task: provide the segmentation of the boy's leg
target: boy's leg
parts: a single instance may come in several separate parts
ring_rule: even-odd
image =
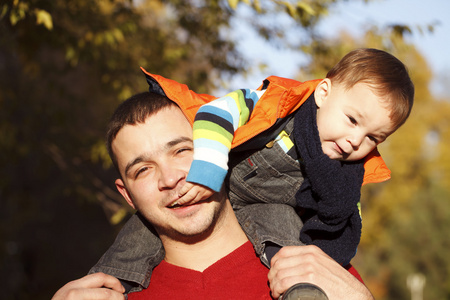
[[[299,162],[295,160],[282,149],[277,142],[270,148],[266,147],[253,153],[235,152],[230,152],[230,168],[227,180],[230,192],[230,201],[235,209],[241,208],[248,204],[259,203],[274,203],[287,204],[294,207],[296,206],[295,195],[303,182],[303,178]]]
[[[127,284],[130,288],[137,286],[147,287],[150,280],[152,269],[163,260],[165,253],[161,241],[152,228],[139,213],[135,213],[127,222],[121,230],[112,245],[89,272],[89,274],[98,272],[102,272],[113,276],[121,280],[125,287]]]
[[[283,246],[302,245],[299,239],[302,223],[294,208],[288,205],[278,204],[252,204],[244,207],[236,211],[236,215],[243,228],[253,245],[256,252],[261,258],[262,262],[269,267],[272,258]],[[327,300],[328,298],[321,288],[308,283],[299,283],[288,289],[278,300]]]
[[[236,211],[236,216],[242,228],[254,246],[255,251],[258,256],[267,258],[265,262],[269,268],[271,258],[282,246],[300,246],[304,244],[299,241],[300,232],[303,224],[299,216],[291,206],[282,204],[268,204],[256,203],[258,204],[248,205]],[[268,245],[275,251],[268,253]]]
[[[289,288],[283,295],[278,298],[278,300],[328,300],[328,298],[324,291],[319,287],[313,284],[307,283],[298,283]]]
[[[303,181],[303,177],[300,164],[297,160],[295,144],[289,149],[288,143],[292,142],[288,136],[293,132],[294,118],[285,125],[283,133],[278,134],[277,140],[284,135],[288,139],[281,138],[280,142],[273,141],[256,151],[238,152],[230,152],[230,169],[227,180],[227,184],[229,188],[229,198],[238,216],[244,213],[249,223],[259,224],[261,234],[269,239],[265,244],[264,252],[269,259],[278,251],[281,246],[302,244],[299,239],[302,222],[294,209],[297,205],[295,196]],[[249,208],[249,204],[257,204],[267,203],[263,207],[270,203],[275,204],[286,204],[291,207],[284,205],[276,205],[266,206],[271,208],[261,215],[255,209]],[[284,241],[277,240],[279,236],[283,236]]]

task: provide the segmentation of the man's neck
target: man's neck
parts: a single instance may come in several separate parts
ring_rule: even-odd
[[[226,256],[248,241],[248,239],[237,220],[228,200],[222,216],[215,225],[213,231],[205,237],[193,243],[186,243],[172,240],[162,239],[166,254],[165,261],[174,265],[198,271],[203,271],[210,266],[222,258]]]

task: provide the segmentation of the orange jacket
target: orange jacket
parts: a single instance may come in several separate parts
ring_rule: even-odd
[[[278,120],[287,116],[296,111],[308,98],[314,91],[320,79],[303,82],[275,76],[271,76],[264,80],[266,91],[259,101],[254,110],[248,123],[240,127],[236,130],[232,144],[232,148],[236,147],[268,129]],[[158,75],[149,73],[141,67],[146,77],[152,92],[162,92],[179,106],[191,124],[193,124],[196,113],[202,105],[217,98],[207,94],[198,94],[192,91],[185,85]],[[376,147],[365,159],[364,167],[365,171],[363,185],[369,183],[381,182],[390,179],[390,171],[383,160]]]

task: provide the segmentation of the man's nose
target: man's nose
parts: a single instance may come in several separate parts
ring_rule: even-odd
[[[172,189],[176,187],[178,183],[186,178],[186,172],[172,164],[168,164],[164,165],[160,165],[159,170],[158,187],[160,190],[171,189]]]

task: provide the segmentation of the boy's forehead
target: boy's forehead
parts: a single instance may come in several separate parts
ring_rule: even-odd
[[[391,113],[393,109],[393,104],[392,100],[388,94],[383,94],[372,85],[364,82],[359,82],[347,91],[350,95],[347,99],[349,100],[348,105],[357,117],[363,118],[373,124],[377,124],[378,129],[382,135],[386,137],[393,133],[394,129],[394,125],[391,117]]]

